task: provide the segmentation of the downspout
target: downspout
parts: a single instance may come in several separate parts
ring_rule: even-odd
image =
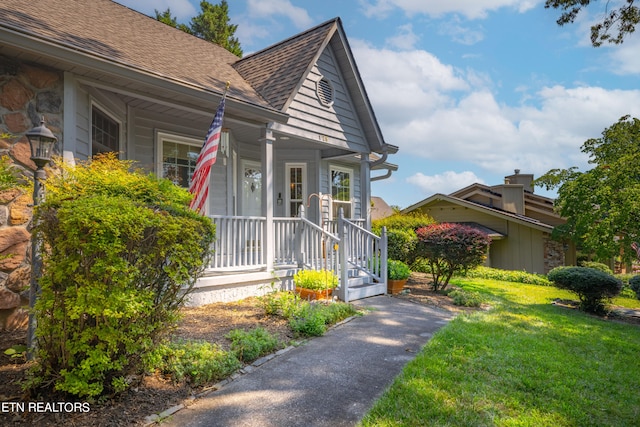
[[[389,178],[392,174],[392,170],[391,169],[387,169],[387,173],[386,174],[370,178],[371,183],[372,182]]]
[[[388,152],[386,144],[383,149],[383,152],[381,158],[371,163],[370,164],[370,170],[373,170],[374,167],[383,164],[386,160],[388,156]],[[387,169],[387,173],[383,175],[370,178],[370,182],[378,181],[379,180],[386,179],[390,177],[392,173],[392,169]]]

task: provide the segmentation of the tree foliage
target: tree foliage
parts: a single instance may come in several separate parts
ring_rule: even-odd
[[[173,17],[169,8],[163,12],[155,11],[156,19],[168,25],[203,39],[219,45],[223,47],[238,57],[242,57],[243,52],[241,48],[239,40],[234,36],[237,29],[237,25],[231,24],[229,16],[228,4],[226,0],[222,0],[219,4],[212,4],[205,0],[200,2],[201,12],[197,16],[192,18],[189,26],[177,23],[177,19]]]
[[[53,383],[57,390],[82,397],[91,397],[124,390],[142,369],[144,355],[151,351],[176,318],[178,310],[206,264],[215,232],[210,220],[195,213],[188,208],[191,195],[169,181],[129,170],[131,163],[117,160],[114,154],[108,154],[76,167],[67,166],[61,161],[56,162],[61,172],[50,174],[45,183],[47,200],[38,207],[34,220],[36,224],[35,232],[43,244],[43,269],[39,283],[41,292],[35,305],[38,368],[31,387]]]
[[[557,169],[551,170],[536,180],[536,184],[551,189],[558,188],[556,207],[559,214],[567,219],[567,223],[561,227],[557,227],[554,234],[574,241],[583,251],[595,254],[599,260],[605,261],[622,253],[623,261],[629,262],[635,258],[635,252],[630,249],[632,242],[640,240],[640,164],[640,120],[624,116],[616,123],[603,131],[601,138],[587,140],[582,146],[581,151],[589,155],[589,163],[596,166],[592,169],[581,173],[575,167],[563,170]]]
[[[488,235],[474,228],[460,224],[450,223],[434,224],[416,230],[418,242],[414,253],[419,257],[424,258],[429,264],[432,276],[434,290],[445,289],[454,273],[464,271],[478,266],[484,262],[491,239]]]
[[[624,0],[621,4],[616,7],[609,8],[611,2],[607,1],[603,3],[605,4],[604,16],[601,21],[591,26],[591,42],[594,47],[600,46],[604,43],[621,44],[626,36],[634,32],[636,26],[640,21],[640,9],[634,4],[636,0]],[[562,26],[566,24],[573,23],[580,12],[589,5],[596,2],[595,0],[546,0],[545,4],[545,8],[552,8],[562,10],[560,17],[556,21],[558,25]]]

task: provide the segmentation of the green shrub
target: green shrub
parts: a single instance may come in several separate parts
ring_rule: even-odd
[[[471,291],[460,290],[456,289],[448,293],[448,296],[452,298],[454,305],[468,307],[480,307],[483,301],[481,294],[479,292]]]
[[[266,314],[271,315],[277,315],[288,319],[288,318],[292,317],[297,309],[297,306],[300,302],[295,293],[287,291],[278,291],[276,292],[272,292],[263,296],[258,298],[260,306],[264,309]]]
[[[319,305],[315,304],[307,304],[301,306],[301,308],[290,320],[290,326],[293,331],[299,334],[307,336],[322,336],[326,331],[327,327],[325,322],[325,318],[322,313]]]
[[[578,295],[580,302],[580,308],[585,311],[593,313],[604,313],[606,310],[605,301],[619,294],[622,288],[622,282],[613,276],[596,269],[585,267],[557,267],[549,272],[548,279],[553,282],[556,287],[574,292]]]
[[[473,268],[483,263],[491,240],[488,235],[474,228],[460,224],[452,223],[444,223],[442,224],[435,224],[416,230],[418,241],[415,251],[416,256],[427,261],[431,270],[433,290],[445,289],[453,274]]]
[[[337,287],[339,282],[338,276],[332,271],[321,269],[323,270],[299,270],[294,276],[294,282],[297,287],[318,291],[328,289],[333,289]]]
[[[412,259],[417,241],[417,236],[413,230],[391,229],[387,233],[387,250],[388,258],[402,261],[406,263]]]
[[[386,227],[387,231],[394,230],[407,230],[412,231],[435,223],[435,220],[428,215],[416,212],[408,214],[397,213],[385,218],[373,221],[371,227],[373,233],[380,235],[382,227]]]
[[[221,380],[228,377],[243,365],[240,362],[233,353],[222,350],[218,345],[203,341],[185,341],[160,345],[150,354],[145,357],[148,370],[157,369],[162,373],[170,376],[177,382],[185,381],[194,386],[199,386],[214,381]]]
[[[545,275],[530,273],[523,271],[517,271],[505,270],[481,266],[468,270],[464,274],[466,277],[505,281],[518,283],[533,284],[543,286],[551,286],[552,284]]]
[[[352,305],[342,302],[336,302],[327,304],[319,303],[313,303],[303,300],[298,300],[299,302],[295,311],[289,319],[289,323],[292,330],[300,335],[309,336],[322,336],[326,331],[327,327],[356,314],[357,310]]]
[[[49,176],[45,182],[47,198],[35,212],[35,233],[43,243],[43,270],[39,282],[41,291],[34,309],[37,322],[37,362],[32,385],[53,384],[54,388],[83,398],[121,391],[126,384],[122,379],[134,377],[142,371],[142,360],[174,323],[185,298],[208,261],[215,231],[212,221],[188,209],[191,194],[168,181],[138,172],[130,172],[131,163],[117,160],[114,155],[106,155],[72,168],[59,160],[55,163],[63,171]]]
[[[640,275],[636,275],[629,279],[629,285],[632,291],[635,292],[636,298],[640,300]]]
[[[427,226],[435,222],[432,218],[425,214],[417,213],[405,214],[397,213],[389,217],[372,222],[372,232],[380,236],[383,225],[387,230],[387,239],[388,243],[387,248],[388,258],[402,261],[408,264],[412,263],[414,259],[413,253],[417,242],[416,229]]]
[[[589,261],[584,261],[579,264],[579,265],[583,267],[592,268],[603,272],[607,274],[612,275],[614,274],[610,267],[607,265],[599,262]]]
[[[232,342],[231,349],[239,360],[248,363],[256,359],[261,356],[268,354],[281,347],[277,338],[261,327],[258,327],[252,330],[246,331],[239,329],[234,329],[224,336]]]
[[[396,260],[390,259],[389,258],[387,268],[387,275],[388,279],[395,280],[402,280],[406,279],[410,276],[411,272],[408,266],[404,262]]]

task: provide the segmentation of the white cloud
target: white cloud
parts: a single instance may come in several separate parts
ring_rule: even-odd
[[[611,69],[614,73],[624,75],[634,74],[636,75],[640,74],[640,55],[638,55],[640,48],[640,36],[635,34],[634,35],[628,36],[622,44],[614,48],[610,54],[610,57],[614,65]]]
[[[461,70],[445,64],[426,51],[418,50],[395,52],[384,49],[377,50],[363,43],[352,43],[359,68],[386,141],[399,146],[402,154],[438,162],[454,162],[477,166],[478,170],[498,174],[518,168],[538,176],[553,168],[574,166],[587,167],[586,158],[579,148],[586,139],[599,137],[604,129],[610,126],[626,113],[640,118],[640,90],[611,90],[590,86],[569,87],[561,86],[548,86],[529,92],[521,105],[511,106],[497,102],[492,83],[488,77],[472,70]]]
[[[446,1],[438,0],[360,0],[360,3],[363,8],[365,15],[369,17],[373,16],[382,17],[386,16],[395,9],[400,9],[409,16],[417,14],[424,14],[433,17],[439,17],[445,14],[454,13],[463,15],[469,19],[482,19],[486,17],[489,12],[505,7],[513,8],[522,13],[535,7],[543,1],[541,0],[448,0]]]
[[[460,18],[455,15],[452,19],[442,22],[439,28],[439,33],[450,37],[454,42],[466,45],[473,45],[483,40],[484,38],[484,30],[480,27],[473,29],[466,25],[462,25]]]
[[[248,0],[247,9],[251,18],[261,18],[261,19],[279,16],[283,16],[289,19],[294,26],[299,29],[306,29],[313,25],[313,21],[305,9],[293,5],[290,0]]]
[[[435,193],[439,193],[448,194],[465,187],[474,183],[485,183],[472,172],[466,171],[459,173],[452,171],[447,171],[440,174],[429,176],[419,172],[407,178],[407,182],[418,187],[424,195],[431,195]]]
[[[419,41],[419,37],[413,32],[413,28],[411,24],[407,24],[399,27],[398,29],[398,33],[392,37],[388,38],[385,43],[388,47],[400,50],[407,50],[414,49],[415,45]]]

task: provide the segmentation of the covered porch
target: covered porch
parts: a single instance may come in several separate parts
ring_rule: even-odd
[[[365,220],[345,220],[341,211],[337,220],[325,222],[322,227],[307,219],[303,207],[298,217],[286,218],[248,217],[212,215],[212,219],[216,225],[217,238],[213,248],[211,261],[204,275],[195,286],[191,301],[192,306],[246,297],[247,293],[261,295],[276,289],[294,290],[293,275],[301,269],[327,270],[332,271],[339,277],[339,285],[333,294],[345,302],[386,293],[387,249],[386,231],[379,237],[363,227]]]

